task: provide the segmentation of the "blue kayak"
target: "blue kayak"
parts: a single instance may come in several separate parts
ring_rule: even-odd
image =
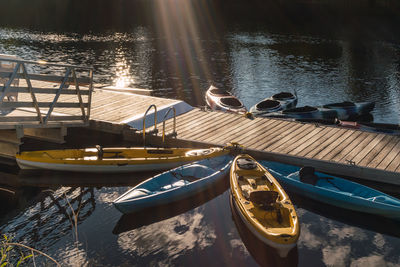
[[[192,196],[204,190],[218,182],[225,177],[229,172],[232,159],[232,155],[226,155],[202,160],[193,163],[178,167],[155,176],[137,185],[116,199],[113,203],[118,210],[126,214],[136,212],[140,210],[170,203]]]
[[[283,118],[306,119],[320,119],[324,120],[337,119],[341,120],[356,119],[362,116],[366,116],[369,112],[373,110],[375,103],[373,102],[359,102],[357,103],[345,101],[346,102],[334,103],[316,107],[312,106],[306,106],[287,109],[274,112],[268,113],[263,114],[263,116],[270,117]]]
[[[305,107],[300,107],[288,109],[270,113],[266,113],[262,115],[265,117],[284,118],[305,119],[303,118],[310,119],[333,119],[337,117],[337,113],[336,110],[321,107],[303,106]]]
[[[337,118],[340,120],[357,119],[357,117],[365,115],[369,113],[373,110],[375,106],[375,102],[357,102],[343,101],[345,102],[327,104],[322,106],[322,108],[325,108],[335,110],[337,113]]]
[[[285,189],[306,197],[325,203],[347,209],[362,212],[386,217],[392,219],[400,220],[400,200],[384,193],[366,186],[344,179],[317,172],[314,173],[312,167],[307,167],[301,168],[296,166],[274,162],[266,161],[259,161],[263,166],[267,167],[273,176],[276,177]]]

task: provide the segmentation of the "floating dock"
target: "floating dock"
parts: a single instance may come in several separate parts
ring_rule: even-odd
[[[400,136],[369,132],[311,123],[306,123],[269,118],[256,118],[252,119],[236,114],[209,111],[204,109],[191,107],[183,101],[121,92],[113,90],[91,87],[91,82],[85,86],[85,80],[81,80],[81,86],[79,90],[64,87],[51,81],[37,81],[31,86],[20,81],[19,90],[18,101],[13,104],[7,103],[6,107],[14,107],[0,117],[3,121],[0,133],[0,153],[4,156],[12,157],[19,152],[22,137],[31,137],[61,144],[71,127],[78,129],[89,129],[121,136],[121,142],[125,140],[140,144],[145,140],[147,145],[162,145],[163,126],[165,123],[165,146],[223,146],[230,142],[236,142],[242,145],[246,152],[260,159],[268,159],[296,165],[310,165],[321,171],[384,183],[400,185]],[[31,87],[37,92],[36,99],[40,98],[43,104],[38,109],[45,108],[44,112],[54,111],[45,124],[38,119],[38,110],[32,103],[32,95],[27,88]],[[32,118],[32,112],[37,121],[33,123],[23,119],[24,115]],[[51,97],[47,91],[54,87],[58,88]],[[59,83],[65,83],[68,79],[64,77]],[[143,136],[143,129],[149,133]],[[40,96],[44,92],[47,97]],[[13,116],[19,120],[11,120]],[[9,150],[12,143],[13,151]],[[85,92],[80,95],[78,91]]]

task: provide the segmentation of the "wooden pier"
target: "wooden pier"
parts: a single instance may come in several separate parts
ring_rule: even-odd
[[[10,102],[2,101],[2,108],[12,108],[0,115],[0,155],[12,158],[19,152],[23,138],[35,138],[57,143],[63,143],[69,128],[88,129],[100,132],[115,134],[121,137],[121,142],[128,141],[138,144],[143,144],[143,125],[149,133],[145,135],[147,145],[184,146],[223,146],[230,142],[236,142],[244,146],[245,151],[260,159],[266,159],[299,165],[310,165],[321,171],[392,184],[400,185],[400,136],[390,135],[309,123],[305,123],[269,118],[248,118],[241,115],[210,111],[191,107],[182,101],[93,88],[90,80],[67,75],[59,77],[18,74],[14,71],[14,76],[24,78],[18,86],[3,86],[3,98],[12,92],[18,92],[18,101]],[[177,112],[175,129],[177,138],[167,136],[174,136],[174,125],[173,112],[174,108]],[[161,143],[163,123],[167,138],[165,143]],[[0,71],[0,75],[10,77],[11,73],[5,74]],[[145,124],[142,116],[147,113]],[[157,131],[153,126],[156,121]],[[156,108],[148,108],[153,104]]]
[[[230,142],[238,142],[245,148],[245,152],[249,153],[259,158],[274,160],[299,165],[310,165],[322,171],[380,182],[400,185],[400,136],[368,132],[331,126],[269,118],[259,118],[249,119],[242,115],[211,111],[198,108],[193,109],[176,117],[176,126],[177,138],[167,138],[166,146],[223,146]],[[176,100],[106,91],[95,89],[93,95],[92,111],[89,128],[97,130],[122,135],[124,139],[141,143],[143,130],[127,127],[128,120],[140,113],[140,122],[149,105],[154,104],[159,107],[166,106],[172,106],[180,101]],[[158,135],[146,135],[147,144],[163,145],[161,141],[163,121],[157,123]],[[173,117],[165,121],[165,130],[166,134],[173,132]],[[149,131],[153,130],[154,126],[145,128]]]

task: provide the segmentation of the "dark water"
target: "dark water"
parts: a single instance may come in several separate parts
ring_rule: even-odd
[[[254,18],[249,7],[238,5],[236,12],[229,10],[219,17],[225,6],[213,7],[204,2],[189,1],[173,6],[174,1],[154,1],[150,10],[113,8],[112,22],[106,20],[106,7],[99,8],[84,24],[84,13],[74,14],[79,20],[58,16],[47,20],[40,16],[33,18],[32,11],[26,10],[28,16],[7,24],[2,16],[3,25],[0,29],[0,53],[15,54],[26,59],[88,65],[95,67],[95,82],[154,89],[153,95],[181,99],[193,105],[204,105],[204,92],[211,83],[226,88],[241,98],[247,107],[276,92],[296,89],[299,96],[299,105],[313,105],[347,100],[356,101],[377,101],[373,115],[376,122],[400,123],[400,40],[396,25],[386,17],[363,16],[363,20],[327,17],[322,12],[314,22],[315,16],[289,18],[276,7],[263,17],[261,11],[254,9]],[[287,259],[281,259],[269,248],[261,244],[240,225],[230,207],[228,185],[224,184],[190,199],[152,211],[146,211],[130,216],[122,216],[112,205],[113,200],[131,186],[150,175],[99,177],[95,176],[47,173],[39,175],[24,174],[14,175],[2,173],[1,183],[17,183],[15,194],[5,193],[2,203],[0,232],[14,235],[14,239],[44,251],[66,266],[146,266],[150,265],[207,266],[252,266],[257,264],[271,266],[400,266],[400,223],[319,205],[291,194],[301,220],[301,234],[297,249],[292,252]],[[78,224],[78,238],[71,223],[72,212],[69,204],[76,211]],[[20,186],[39,182],[45,187],[39,188]],[[399,188],[389,188],[398,196]],[[244,15],[237,11],[242,8],[248,12]],[[37,261],[44,263],[44,259],[38,256]],[[152,18],[145,17],[151,10]]]

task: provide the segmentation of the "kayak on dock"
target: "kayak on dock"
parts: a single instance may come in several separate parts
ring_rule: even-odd
[[[373,110],[375,106],[375,102],[357,102],[343,101],[345,102],[327,104],[322,106],[322,108],[325,108],[335,110],[337,113],[337,118],[340,120],[347,120],[352,119],[350,120],[356,119],[361,116],[365,115],[369,113]]]
[[[300,195],[331,205],[355,211],[382,216],[392,219],[400,219],[400,200],[384,193],[366,186],[341,178],[324,174],[318,172],[314,172],[314,168],[309,166],[301,168],[296,166],[276,162],[266,161],[259,162],[268,169],[281,183],[286,189]]]
[[[373,110],[375,103],[373,102],[362,102],[358,103],[348,102],[342,102],[340,103],[334,103],[316,107],[308,106],[293,108],[265,114],[264,116],[271,117],[284,118],[307,119],[325,119],[329,120],[334,118],[341,120],[356,119],[362,116],[366,115]]]
[[[362,121],[349,121],[334,119],[313,119],[301,118],[299,119],[293,119],[296,121],[311,123],[316,123],[326,125],[330,125],[335,126],[352,129],[356,129],[371,132],[380,133],[384,133],[394,135],[400,135],[400,125],[396,124],[384,123],[378,123]]]
[[[223,156],[205,159],[170,170],[155,176],[137,185],[122,195],[113,202],[114,206],[120,211],[125,214],[136,212],[143,209],[163,205],[189,197],[212,186],[228,175],[232,159],[232,155],[223,155]]]
[[[146,147],[118,148],[103,148],[99,146],[95,148],[53,150],[31,151],[22,152],[16,155],[16,159],[18,164],[21,169],[44,169],[60,171],[93,172],[128,172],[149,171],[164,170],[172,168],[198,160],[215,157],[228,154],[230,151],[228,147],[222,148],[215,147],[204,149],[182,148],[154,148]]]
[[[220,89],[212,85],[211,85],[207,91],[205,95],[205,99],[208,106],[213,110],[219,110],[227,112],[239,113],[243,114],[247,112],[246,108],[240,100],[229,92],[225,90]]]
[[[300,107],[279,111],[277,112],[267,113],[262,116],[268,117],[281,118],[286,118],[305,119],[303,118],[312,119],[332,119],[336,118],[337,114],[338,113],[334,110],[325,108],[321,108],[309,106],[303,106],[305,107]]]
[[[258,103],[251,107],[250,112],[256,116],[263,116],[263,114],[269,113],[292,108],[296,107],[297,103],[298,100],[296,95],[289,92],[282,92],[280,93],[274,94],[272,97],[266,98]]]
[[[236,157],[232,164],[230,174],[230,185],[234,206],[237,210],[242,220],[253,234],[264,243],[276,249],[278,253],[281,257],[286,257],[291,249],[295,247],[300,234],[299,221],[295,209],[288,196],[278,182],[264,167],[254,160],[251,156],[242,154]]]

